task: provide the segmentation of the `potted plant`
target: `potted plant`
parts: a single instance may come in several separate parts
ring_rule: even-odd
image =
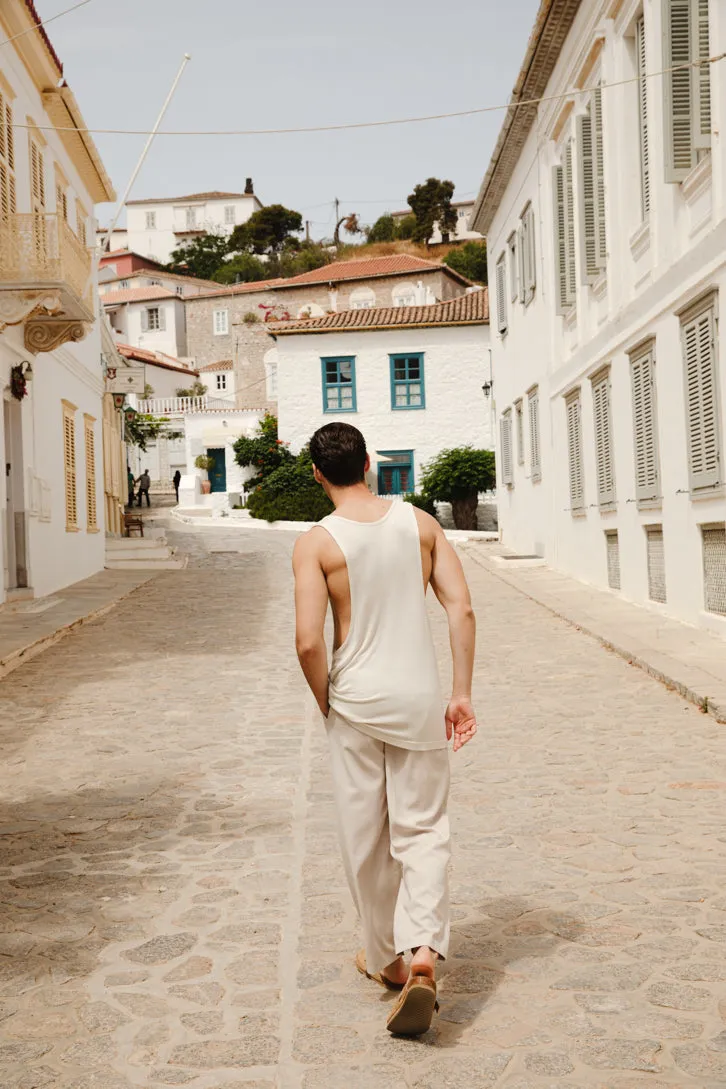
[[[199,454],[195,460],[195,467],[207,473],[214,468],[215,463],[213,458],[204,454]],[[202,479],[202,494],[210,494],[211,490],[211,482],[207,477]]]
[[[441,451],[424,469],[422,480],[422,491],[425,496],[433,500],[451,502],[455,527],[464,530],[477,530],[477,509],[479,493],[493,490],[496,480],[494,452],[465,446]]]

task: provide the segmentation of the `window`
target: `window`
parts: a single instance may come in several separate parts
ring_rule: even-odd
[[[85,413],[84,418],[84,429],[86,472],[86,502],[87,532],[98,532],[97,515],[96,484],[95,443],[94,427],[95,419]]]
[[[602,113],[602,93],[599,85],[594,91],[586,112],[577,118],[578,153],[580,198],[580,232],[583,282],[588,283],[595,279],[605,270],[607,261],[606,244],[604,172]]]
[[[636,497],[637,504],[654,504],[660,497],[659,449],[658,449],[654,346],[652,342],[632,353],[630,362],[633,417]]]
[[[56,179],[56,212],[62,216],[64,220],[68,221],[68,209],[67,190],[63,180]]]
[[[408,494],[414,491],[413,451],[393,451],[379,452],[380,456],[386,459],[378,462],[378,495],[397,495]]]
[[[226,310],[217,310],[213,312],[213,329],[214,335],[224,335],[228,334],[228,311]]]
[[[149,281],[148,282],[150,286],[163,286],[162,281],[159,279],[149,279]]]
[[[196,207],[187,207],[185,210],[186,225],[187,229],[194,229],[196,226]]]
[[[512,437],[512,428],[511,409],[507,409],[502,415],[500,422],[500,441],[501,447],[502,481],[505,486],[513,486]]]
[[[585,507],[584,486],[584,478],[582,450],[581,407],[579,388],[566,398],[566,415],[571,512],[576,513],[583,512]]]
[[[156,230],[156,212],[152,211],[147,211],[145,214],[146,230]]]
[[[666,135],[666,181],[681,182],[711,146],[711,121],[710,64],[697,65],[710,56],[709,27],[709,0],[663,0],[665,53],[663,67],[668,70],[664,76]]]
[[[322,358],[323,404],[324,413],[353,412],[357,411],[356,398],[355,357]]]
[[[465,209],[459,209],[458,212],[458,217],[461,218],[465,218],[467,213]]]
[[[705,607],[708,611],[722,615],[726,615],[726,527],[722,524],[715,525],[705,525],[701,527],[703,547],[703,559],[705,602]]]
[[[45,167],[43,153],[32,137],[29,142],[30,150],[31,189],[33,212],[42,212],[45,208]]]
[[[11,105],[0,90],[0,218],[5,218],[16,211],[16,192],[14,146],[13,114]]]
[[[391,406],[392,410],[411,409],[425,409],[424,364],[423,352],[415,354],[390,356],[391,400]]]
[[[179,284],[178,283],[175,287],[176,294],[181,296],[182,294],[183,296],[183,285]]]
[[[525,460],[524,439],[523,414],[523,404],[521,399],[514,403],[516,431],[517,465],[523,465]]]
[[[688,451],[691,490],[697,491],[718,486],[724,482],[721,463],[715,318],[715,299],[712,297],[682,318],[681,332],[685,369]]]
[[[78,531],[77,514],[76,467],[75,440],[75,418],[76,406],[64,400],[62,404],[63,412],[63,456],[65,487],[66,532],[74,532]]]
[[[554,168],[553,176],[556,273],[558,312],[563,313],[569,310],[576,303],[576,276],[572,147],[571,138],[565,145],[562,156],[562,164]]]
[[[532,205],[528,204],[521,217],[520,234],[520,257],[521,269],[520,296],[523,303],[527,306],[534,296],[536,284],[535,231],[535,220]]]
[[[530,473],[532,482],[541,481],[541,450],[539,416],[539,396],[538,387],[533,387],[528,393],[529,436],[530,440]]]
[[[120,285],[121,289],[128,289],[129,287],[129,281],[124,279],[120,281]]]
[[[612,507],[615,503],[615,479],[612,440],[612,428],[610,398],[610,369],[607,368],[591,379],[593,408],[597,491],[598,503],[600,507]]]
[[[617,530],[605,531],[608,585],[611,589],[620,590],[621,586],[620,557],[619,552],[619,539]]]
[[[155,331],[164,331],[166,328],[166,315],[164,310],[159,307],[151,307],[143,309],[141,317],[142,325],[142,332]]]
[[[648,218],[650,209],[650,173],[648,135],[648,110],[647,106],[648,92],[646,42],[644,16],[636,22],[636,55],[638,78],[637,90],[638,96],[638,112],[641,182],[641,200],[642,216],[644,220]]]
[[[216,388],[219,392],[227,389],[227,374],[216,374]]]
[[[506,275],[505,254],[501,253],[496,265],[496,287],[497,309],[497,327],[500,334],[504,335],[507,331]]]
[[[364,287],[354,289],[351,293],[349,304],[352,310],[358,309],[375,308],[376,299],[374,291],[370,288]]]
[[[515,230],[509,237],[507,243],[510,279],[510,301],[514,303],[518,298],[518,278],[517,274],[518,264],[518,256],[517,233]]]
[[[80,201],[76,201],[76,232],[79,240],[83,246],[87,246],[87,215]]]
[[[415,284],[405,282],[395,286],[392,291],[393,307],[412,306],[416,305],[417,296]]]
[[[235,206],[225,206],[224,211],[224,220],[226,225],[234,225],[236,221],[236,211]]]
[[[661,603],[666,603],[666,591],[663,529],[661,525],[645,526],[646,540],[649,599]]]

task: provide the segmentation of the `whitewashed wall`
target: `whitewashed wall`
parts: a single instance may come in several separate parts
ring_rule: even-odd
[[[709,288],[719,291],[721,315],[726,304],[726,151],[720,133],[726,120],[726,72],[721,64],[711,68],[714,141],[710,157],[685,185],[666,183],[664,173],[664,125],[661,80],[648,80],[648,122],[651,192],[650,222],[643,224],[635,83],[603,90],[603,112],[608,261],[606,273],[594,287],[582,283],[579,221],[576,226],[578,268],[576,308],[567,319],[557,314],[555,273],[552,168],[559,159],[558,143],[551,138],[562,103],[545,106],[524,147],[488,234],[491,285],[495,285],[497,261],[529,200],[535,209],[537,258],[536,294],[529,306],[511,302],[507,267],[507,333],[500,336],[493,316],[494,398],[498,417],[519,398],[525,399],[525,460],[520,466],[513,440],[514,485],[497,491],[503,543],[520,553],[537,552],[562,571],[603,588],[608,587],[605,530],[619,530],[622,596],[726,635],[726,619],[704,611],[701,524],[725,522],[726,506],[723,493],[693,500],[689,493],[683,363],[678,312]],[[590,86],[601,74],[607,84],[635,75],[634,20],[641,6],[626,1],[616,22],[602,21],[606,5],[592,0],[582,5],[545,95],[555,95],[572,86],[597,34],[606,34],[598,69],[587,79]],[[660,509],[639,510],[635,500],[633,419],[628,350],[649,337],[655,337],[657,403],[663,501]],[[598,510],[592,400],[589,378],[610,363],[616,506],[612,513]],[[574,517],[570,509],[565,394],[581,386],[586,511]],[[656,606],[648,598],[645,525],[663,525],[668,603]],[[542,480],[532,482],[526,410],[528,388],[539,384]],[[662,63],[661,4],[646,3],[647,71],[656,71]],[[711,2],[711,55],[726,50],[726,8]],[[726,440],[726,343],[722,332],[718,340],[722,449]],[[497,297],[493,286],[491,308],[496,315]],[[568,118],[559,139],[571,132]]]
[[[419,485],[422,466],[443,448],[468,444],[485,449],[493,447],[489,405],[481,387],[489,375],[489,326],[461,326],[457,327],[283,336],[277,338],[279,435],[296,452],[305,445],[318,427],[336,420],[346,421],[363,431],[374,469],[377,463],[376,451],[413,450],[415,484]],[[389,353],[395,353],[424,352],[425,409],[392,411]],[[321,357],[356,356],[357,411],[353,413],[327,413],[323,411]]]
[[[206,454],[208,449],[224,448],[225,452],[227,492],[242,492],[245,482],[252,474],[250,470],[241,468],[234,460],[234,442],[243,435],[250,437],[254,434],[263,413],[257,410],[230,410],[230,412],[204,412],[186,415],[184,419],[186,462],[186,473],[192,475],[199,473],[194,464],[196,457],[201,454]]]
[[[179,233],[186,230],[186,207],[194,207],[196,211],[196,223],[198,228],[217,233],[230,234],[234,226],[245,222],[261,205],[254,196],[206,201],[186,201],[126,206],[127,231],[127,247],[132,251],[165,264],[170,260],[171,252],[179,247],[185,240]],[[225,207],[229,205],[235,208],[235,225],[229,225],[225,223]],[[156,213],[156,228],[150,231],[146,226],[146,212]]]

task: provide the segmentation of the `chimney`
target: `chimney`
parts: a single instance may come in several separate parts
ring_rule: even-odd
[[[253,179],[250,177],[246,178],[246,183],[244,193],[246,195],[254,195],[253,183]]]

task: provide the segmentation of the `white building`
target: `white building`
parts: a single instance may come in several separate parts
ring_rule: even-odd
[[[236,226],[245,222],[263,206],[254,193],[252,179],[248,178],[243,193],[213,191],[176,197],[129,200],[126,205],[126,231],[125,244],[127,249],[164,264],[169,262],[172,251],[195,238],[209,233],[230,235]]]
[[[101,303],[109,319],[115,338],[120,342],[178,358],[187,356],[186,318],[184,302],[181,296],[163,286],[143,286],[116,290],[105,290],[101,298]]]
[[[726,470],[723,412],[726,401],[726,347],[717,322],[726,294],[726,62],[703,63],[726,50],[726,4],[714,0],[544,0],[476,207],[472,224],[487,236],[495,318],[493,345],[494,395],[499,422],[499,517],[504,544],[522,554],[536,553],[564,572],[687,621],[726,634]],[[516,102],[545,98],[539,107],[516,107]]]
[[[471,218],[475,205],[474,199],[456,202],[452,201],[452,207],[457,213],[457,223],[455,233],[448,241],[481,241],[483,237],[478,231],[471,229]],[[439,244],[444,242],[438,222],[435,222],[429,244]],[[400,210],[392,213],[393,219],[398,222],[413,214],[409,208],[404,210]]]
[[[106,264],[99,269],[99,292],[103,302],[103,296],[108,292],[137,288],[154,287],[163,287],[184,299],[198,295],[219,292],[220,283],[169,272],[163,269],[144,268],[120,274],[111,266]],[[108,261],[111,255],[107,255],[105,260]]]
[[[5,0],[0,10],[0,158],[0,386],[3,390],[0,441],[6,467],[0,482],[0,551],[4,575],[0,591],[0,603],[15,597],[42,596],[96,573],[104,567],[104,463],[102,430],[104,385],[95,270],[89,243],[93,238],[95,204],[116,198],[70,88],[62,80],[62,66],[30,0]]]
[[[487,290],[482,288],[445,303],[417,307],[352,310],[300,322],[280,323],[270,334],[277,342],[277,394],[280,438],[298,453],[318,427],[337,419],[352,423],[364,433],[371,458],[371,486],[381,494],[401,494],[418,489],[423,465],[444,448],[469,444],[479,448],[492,448],[493,442],[489,401],[482,388],[489,376],[489,322]]]

